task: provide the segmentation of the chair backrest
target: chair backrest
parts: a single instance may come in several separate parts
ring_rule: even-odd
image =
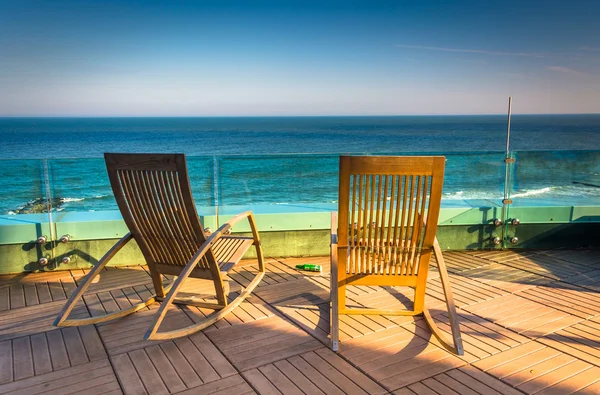
[[[125,222],[149,264],[166,265],[184,267],[206,239],[192,196],[184,154],[123,154],[105,153],[105,160],[110,181],[117,203]],[[214,263],[214,254],[208,253],[198,265],[198,269],[210,269],[209,262]]]
[[[339,251],[340,266],[345,264],[347,275],[364,275],[417,276],[421,266],[426,266],[429,261],[437,227],[443,182],[445,157],[402,157],[382,156],[364,157],[341,156],[340,161],[338,236],[338,249],[347,249],[348,251]]]

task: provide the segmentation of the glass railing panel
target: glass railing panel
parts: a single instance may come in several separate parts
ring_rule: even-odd
[[[596,205],[600,204],[600,151],[519,151],[515,153],[516,159],[512,181],[512,198],[515,206],[521,205],[542,205],[557,206]]]
[[[219,206],[267,205],[305,203],[310,204],[337,203],[338,181],[339,160],[337,155],[272,155],[268,156],[227,156],[219,157]]]
[[[30,159],[8,159],[4,160],[0,160],[0,182],[2,193],[0,193],[0,215],[11,215],[41,213],[46,213],[46,206],[43,177],[43,169],[42,160]]]
[[[503,198],[505,169],[504,158],[505,154],[501,152],[461,152],[457,153],[446,153],[438,154],[446,156],[446,162],[442,203],[447,204],[469,201],[469,205],[487,207],[491,204],[497,205]]]
[[[223,206],[240,205],[311,203],[336,203],[338,192],[338,156],[328,155],[271,155],[273,156],[219,157],[219,204]],[[493,200],[498,201],[503,198],[504,178],[504,154],[500,152],[472,152],[470,153],[422,153],[418,155],[445,155],[447,160],[446,164],[443,200],[448,202],[470,200]],[[405,152],[397,155],[407,155]]]
[[[54,159],[48,160],[49,165],[50,181],[55,212],[84,212],[114,210],[118,209],[112,193],[103,158],[70,158],[66,159]]]
[[[118,209],[107,174],[104,158],[70,158],[68,159],[53,159],[48,161],[50,172],[50,182],[55,212],[88,212],[114,210]],[[197,206],[204,207],[213,207],[215,199],[213,157],[187,157],[188,172],[193,195]]]
[[[63,236],[68,236],[73,243],[61,244],[57,245],[57,265],[74,248],[78,251],[77,240],[116,239],[125,235],[128,230],[121,220],[121,216],[109,181],[104,158],[66,158],[48,160],[49,174],[53,206],[52,219],[55,240],[59,240]],[[202,221],[207,222],[206,227],[216,227],[216,210],[214,206],[214,174],[212,157],[188,157],[187,162],[191,188]]]
[[[48,202],[45,196],[43,160],[8,159],[0,161],[0,244],[19,246],[20,256],[7,256],[0,265],[4,264],[3,272],[16,272],[24,270],[39,270],[52,261],[54,256],[51,242],[45,242],[51,240],[52,230],[48,216]]]

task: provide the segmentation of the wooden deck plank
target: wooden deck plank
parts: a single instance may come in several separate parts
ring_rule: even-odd
[[[199,332],[189,337],[197,349],[203,354],[221,378],[226,377],[237,373],[235,369],[219,351],[208,339],[202,332]]]
[[[461,394],[467,391],[462,387],[465,387],[477,394],[499,395],[507,393],[505,392],[500,392],[493,388],[492,388],[473,377],[467,374],[459,368],[447,372],[441,375],[435,377],[435,379],[439,381],[446,386],[455,390],[459,390]],[[441,379],[447,377],[454,381],[448,381]],[[499,381],[496,385],[502,384]],[[456,384],[458,382],[460,386]]]
[[[8,287],[0,287],[0,311],[5,311],[10,309],[10,292]]]
[[[12,341],[4,341],[0,343],[0,384],[2,384],[13,381],[13,370],[14,366],[13,361]]]
[[[324,393],[295,367],[287,360],[282,360],[274,363],[273,365],[289,379],[299,388],[301,388],[303,392],[307,394],[324,395]]]
[[[82,340],[79,331],[77,327],[67,327],[62,330],[65,343],[71,366],[82,364],[88,362],[87,354]]]
[[[190,365],[181,352],[173,342],[160,343],[160,347],[175,369],[186,386],[188,388],[192,388],[203,384],[202,380]]]
[[[61,331],[51,331],[46,333],[45,332],[48,342],[49,350],[51,357],[53,367],[54,371],[66,368],[71,366],[70,363],[67,352],[62,333]]]
[[[148,394],[163,394],[167,392],[167,389],[160,376],[157,370],[146,353],[142,348],[128,353],[130,359],[140,380],[143,384]],[[160,365],[157,369],[161,369]]]
[[[194,395],[198,394],[209,395],[225,395],[236,394],[242,395],[255,393],[252,389],[241,376],[236,374],[237,375],[232,376],[197,387],[178,393],[180,395]]]
[[[278,391],[284,394],[297,395],[303,395],[304,393],[298,387],[273,364],[262,366],[258,368],[258,369],[263,376],[268,379]],[[252,383],[251,379],[248,380]],[[251,370],[247,372],[253,372]]]
[[[14,340],[12,345],[13,355],[13,361],[14,379],[19,380],[34,376],[34,372],[33,357],[31,348],[30,337],[22,337]]]
[[[205,357],[188,338],[181,338],[174,341],[177,346],[186,359],[204,383],[217,380],[221,378]]]
[[[382,387],[366,376],[359,371],[343,359],[328,349],[320,349],[315,351],[315,353],[339,372],[347,376],[353,383],[357,385],[369,394],[378,394],[386,392]]]
[[[439,375],[434,378],[429,378],[419,382],[425,385],[435,393],[439,393],[451,395],[478,395],[467,387],[466,387],[449,377],[441,375]]]
[[[145,387],[139,377],[131,360],[130,359],[128,354],[120,354],[110,358],[112,365],[122,387],[125,393],[138,394],[142,394],[146,393]]]
[[[548,335],[538,339],[539,342],[567,353],[597,366],[600,366],[600,339],[592,331],[600,326],[599,324],[591,321],[586,321]]]
[[[600,381],[596,381],[595,383],[588,386],[576,392],[574,392],[574,394],[579,395],[595,395],[599,393],[600,393]]]
[[[548,307],[541,303],[535,302],[513,294],[507,295],[488,301],[465,307],[465,310],[525,336],[535,338],[543,336],[579,322],[582,318]]]
[[[278,395],[283,394],[275,386],[275,385],[268,380],[263,374],[262,372],[255,368],[242,373],[245,379],[262,395]]]
[[[543,390],[550,392],[565,393],[567,387],[577,389],[593,383],[590,374],[583,373],[592,368],[590,364],[575,358],[556,349],[548,347],[536,342],[531,342],[475,363],[477,367],[526,393],[536,393]],[[595,380],[600,379],[596,375]]]
[[[49,285],[48,283],[38,283],[40,284],[35,284],[37,290],[38,300],[40,304],[47,303],[53,301],[52,294],[51,296]]]
[[[18,284],[16,284],[9,287],[10,297],[10,309],[16,309],[21,308],[26,306],[24,290],[22,286]]]
[[[496,392],[506,395],[519,395],[521,393],[499,380],[470,365],[459,368],[460,369],[453,371],[449,371],[448,375],[457,379],[461,379],[461,382],[466,383],[471,388],[476,390],[481,389],[480,394],[492,394]]]
[[[596,292],[592,292],[586,289],[577,287],[575,288],[571,285],[561,282],[555,282],[547,285],[543,285],[517,293],[520,296],[579,317],[587,319],[595,316],[600,315],[600,297]]]
[[[597,268],[600,261],[600,253],[598,250],[580,249],[576,250],[570,249],[564,249],[560,250],[543,250],[539,252],[542,255],[547,255],[557,259],[562,260],[573,263],[576,263]]]
[[[344,394],[341,390],[325,376],[311,365],[304,359],[300,356],[295,356],[287,359],[292,366],[300,372],[303,376],[314,384],[321,391],[326,394]]]
[[[179,376],[177,372],[173,367],[159,345],[153,345],[145,349],[145,351],[155,367],[158,367],[157,371],[166,387],[170,393],[174,393],[186,390],[187,388]]]
[[[76,389],[84,393],[89,388],[88,383],[94,384],[92,380],[98,377],[109,376],[116,380],[109,361],[105,360],[97,361],[37,376],[36,376],[2,385],[0,385],[0,393],[5,394],[45,394],[51,391],[56,391],[62,393],[61,389],[77,384]]]
[[[268,318],[218,330],[207,331],[206,334],[221,352],[241,371],[254,368],[263,365],[294,355],[321,347],[320,343],[301,330],[278,317]],[[239,341],[247,338],[248,334],[257,336],[256,340],[249,344]]]
[[[48,348],[47,339],[44,333],[40,333],[31,336],[31,343],[34,367],[35,375],[39,375],[53,371],[50,353]]]
[[[439,349],[428,353],[419,354],[416,358],[408,363],[400,365],[395,365],[393,369],[394,374],[380,380],[381,384],[391,390],[394,390],[399,388],[452,369],[465,364],[465,362],[454,356],[450,355],[447,351]],[[378,371],[373,377],[379,380],[378,376],[381,374],[384,376],[392,373],[392,368],[388,367],[382,372]]]
[[[567,387],[571,377],[576,375],[589,369],[590,365],[582,361],[574,360],[574,361],[553,370],[543,375],[529,381],[519,386],[518,388],[527,393],[535,393],[548,388],[555,387],[562,389],[562,388]]]
[[[0,312],[0,341],[7,340],[56,329],[52,324],[58,313],[64,304],[63,300],[41,305],[32,306],[25,308]],[[71,315],[71,318],[81,318],[89,316],[84,306],[82,303],[76,305]]]

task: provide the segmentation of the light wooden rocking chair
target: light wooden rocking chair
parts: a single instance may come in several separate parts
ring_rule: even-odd
[[[115,244],[95,265],[68,300],[55,321],[54,326],[75,326],[100,323],[128,315],[156,302],[162,302],[153,322],[144,338],[153,340],[170,339],[188,335],[211,325],[232,311],[254,290],[265,274],[265,268],[259,235],[252,213],[248,211],[236,216],[207,237],[197,214],[190,187],[184,154],[106,154],[105,158],[110,182],[120,211],[130,232]],[[116,253],[131,240],[135,239],[147,262],[156,294],[148,299],[127,309],[96,317],[81,319],[67,319],[71,311],[93,280]],[[242,257],[253,243],[256,249],[259,271],[247,287],[232,301],[228,303],[226,288],[223,277]],[[204,319],[185,328],[164,332],[157,332],[172,302],[216,309]],[[177,294],[187,277],[213,280],[216,292],[217,303],[198,302],[192,298],[178,300]],[[243,237],[227,235],[233,225],[244,218],[248,219],[253,237]],[[161,279],[161,273],[178,276],[169,289],[164,288]]]
[[[462,340],[447,272],[440,247],[435,236],[440,206],[444,173],[445,157],[357,157],[341,156],[340,161],[339,196],[339,221],[335,212],[332,215],[331,274],[331,337],[333,350],[337,352],[339,344],[339,314],[423,315],[433,335],[449,350],[459,355],[463,354]],[[379,310],[363,308],[346,308],[346,289],[347,285],[408,286],[415,289],[413,310]],[[432,251],[435,255],[446,299],[453,342],[448,341],[433,320],[425,304],[426,281]]]

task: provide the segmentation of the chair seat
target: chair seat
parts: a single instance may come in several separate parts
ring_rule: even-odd
[[[228,272],[243,256],[254,242],[253,237],[229,236],[224,236],[217,240],[217,241],[212,248],[214,254],[221,272]]]

